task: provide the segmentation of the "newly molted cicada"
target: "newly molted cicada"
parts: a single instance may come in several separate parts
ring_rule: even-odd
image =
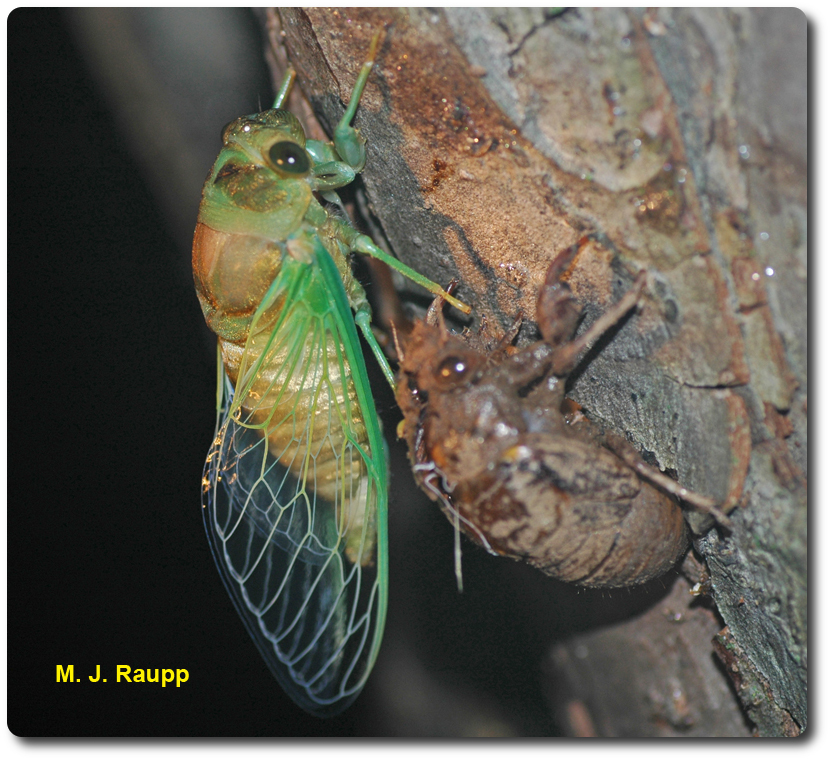
[[[220,366],[217,431],[206,461],[203,483],[204,516],[216,563],[242,619],[278,681],[297,703],[316,716],[334,715],[352,702],[365,683],[379,650],[387,604],[387,455],[358,338],[357,325],[391,384],[394,377],[370,327],[371,314],[363,289],[351,273],[347,255],[355,251],[381,259],[416,282],[470,311],[434,284],[391,257],[337,215],[330,213],[324,201],[338,202],[333,191],[350,183],[366,161],[365,141],[351,124],[373,64],[380,35],[376,35],[331,144],[307,139],[298,120],[283,108],[294,76],[289,70],[272,110],[234,120],[223,130],[223,147],[204,186],[193,248],[193,272],[206,323],[219,336]]]

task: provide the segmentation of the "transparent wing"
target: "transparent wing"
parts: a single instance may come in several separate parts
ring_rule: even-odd
[[[252,334],[241,354],[235,346],[223,346],[225,363],[236,383],[225,375],[222,407],[217,433],[206,462],[203,489],[204,517],[218,567],[240,614],[278,681],[299,705],[315,715],[328,716],[344,710],[362,689],[379,649],[386,608],[386,454],[369,388],[357,334],[339,276],[326,255],[331,271],[287,261],[272,291],[278,314],[273,325]]]

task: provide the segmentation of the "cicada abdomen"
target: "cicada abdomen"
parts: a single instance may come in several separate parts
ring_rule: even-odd
[[[205,521],[218,567],[237,608],[273,673],[293,699],[308,711],[324,717],[341,711],[356,697],[368,677],[380,645],[387,604],[387,470],[385,446],[373,402],[356,326],[360,329],[390,382],[393,375],[370,328],[370,309],[362,288],[352,275],[346,255],[354,251],[380,258],[437,294],[445,291],[390,257],[325,206],[333,191],[352,181],[365,162],[365,142],[350,124],[371,68],[378,39],[376,35],[332,144],[308,140],[295,116],[279,107],[287,95],[293,71],[284,83],[274,109],[233,121],[223,132],[223,148],[205,184],[193,246],[194,279],[206,321],[219,338],[221,364],[219,420],[203,478]]]

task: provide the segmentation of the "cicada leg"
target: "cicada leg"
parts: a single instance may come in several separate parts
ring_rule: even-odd
[[[464,314],[471,314],[471,307],[454,297],[439,285],[379,248],[369,237],[358,232],[348,224],[336,219],[332,219],[339,239],[348,247],[349,251],[364,254],[380,260],[412,281],[421,286],[434,295],[439,296]]]
[[[607,431],[602,436],[602,442],[643,479],[676,496],[699,512],[710,515],[721,527],[731,530],[733,526],[731,521],[710,497],[691,491],[670,478],[658,469],[646,463],[638,452],[627,440],[620,436]]]
[[[383,350],[374,334],[371,326],[372,320],[372,315],[368,303],[363,305],[355,312],[354,319],[356,323],[378,363],[387,381],[390,385],[393,391],[396,389],[395,375],[390,366]]]
[[[293,84],[296,78],[296,72],[291,66],[286,70],[276,96],[272,108],[277,109],[281,109],[287,101],[289,95]]]
[[[380,29],[373,37],[366,60],[357,78],[346,111],[335,129],[334,144],[339,156],[357,172],[361,171],[366,160],[365,141],[357,129],[351,126],[361,97],[374,63],[382,32]],[[448,293],[438,285],[380,249],[368,236],[359,233],[348,225],[341,223],[336,226],[341,238],[351,251],[366,254],[382,261],[414,282],[424,287],[431,293],[443,298],[456,308],[466,314],[471,313],[471,308]]]
[[[635,279],[633,285],[616,304],[611,307],[584,332],[569,342],[556,348],[552,372],[556,375],[561,377],[567,375],[573,370],[584,355],[607,331],[621,320],[624,315],[638,304],[640,296],[646,284],[646,271],[641,271]]]
[[[357,129],[350,125],[354,117],[361,97],[369,76],[373,67],[382,31],[380,29],[372,38],[368,54],[355,83],[346,111],[334,131],[334,144],[339,156],[357,172],[362,171],[366,160],[365,141]]]

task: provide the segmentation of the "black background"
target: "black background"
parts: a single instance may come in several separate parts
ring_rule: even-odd
[[[392,461],[390,610],[385,641],[374,673],[359,700],[339,718],[323,721],[307,716],[284,696],[249,640],[215,570],[202,524],[199,487],[203,462],[214,427],[215,344],[204,324],[189,274],[189,250],[174,239],[103,99],[88,74],[59,11],[21,9],[8,18],[8,726],[17,736],[440,736],[497,733],[544,736],[557,733],[544,695],[543,662],[553,641],[590,623],[581,611],[603,595],[565,588],[527,567],[494,558],[464,542],[464,594],[454,588],[452,527],[412,483],[403,448],[388,435]],[[137,668],[187,668],[191,677],[183,687],[114,683],[118,663]],[[377,401],[388,432],[398,421],[391,395],[379,382]],[[55,683],[58,665],[74,664],[78,683]],[[86,680],[99,664],[107,684]],[[196,217],[198,194],[181,200]],[[621,605],[630,606],[633,596],[626,591]]]

